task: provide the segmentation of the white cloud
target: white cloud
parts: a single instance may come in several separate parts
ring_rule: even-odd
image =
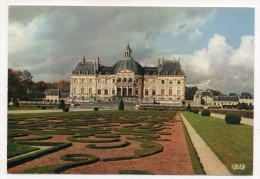
[[[221,90],[225,92],[231,91],[240,92],[236,90],[253,91],[253,85],[254,59],[254,36],[245,36],[241,38],[241,44],[239,48],[235,49],[227,43],[225,37],[217,34],[215,34],[209,41],[207,48],[200,49],[191,54],[187,54],[183,55],[183,64],[185,68],[187,79],[188,84],[192,84],[197,85],[200,89],[213,88]]]
[[[254,37],[252,36],[243,36],[241,39],[241,44],[239,48],[235,50],[234,51],[233,55],[231,57],[229,64],[231,65],[238,66],[242,65],[246,68],[250,69],[250,68],[252,69],[254,65],[254,48],[251,47],[254,47]]]

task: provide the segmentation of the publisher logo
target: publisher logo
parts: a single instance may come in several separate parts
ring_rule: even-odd
[[[232,169],[235,170],[244,170],[245,169],[245,165],[243,164],[232,164]]]

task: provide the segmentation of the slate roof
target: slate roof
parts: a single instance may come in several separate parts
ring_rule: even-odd
[[[241,99],[253,99],[253,98],[250,92],[242,92],[240,96]]]
[[[112,67],[108,67],[102,66],[99,71],[99,74],[105,75],[106,74],[112,74]]]
[[[144,67],[144,75],[158,75],[158,67]]]
[[[232,97],[232,96],[235,97],[239,96],[235,93],[229,93],[229,95],[227,96]]]
[[[203,92],[202,93],[202,97],[207,96],[214,98],[213,97],[213,96],[211,92],[209,91],[205,91]]]
[[[237,96],[221,96],[217,98],[216,101],[239,101],[239,97]]]
[[[73,69],[73,74],[95,74],[95,60],[86,60],[84,56],[83,59],[79,60],[78,61]]]
[[[59,96],[60,94],[60,90],[58,89],[50,89],[46,91],[46,95],[51,96]]]
[[[124,59],[126,60],[121,60],[116,63],[112,68],[112,74],[115,74],[120,71],[125,70],[130,70],[134,72],[135,74],[142,75],[144,74],[144,69],[139,63],[132,59]]]
[[[185,74],[181,66],[180,61],[172,60],[162,60],[162,62],[161,66],[159,70],[161,75],[185,75]]]

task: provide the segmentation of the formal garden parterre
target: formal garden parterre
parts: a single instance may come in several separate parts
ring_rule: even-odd
[[[25,114],[13,115],[9,114],[8,119],[8,173],[39,173],[94,174],[166,174],[193,174],[192,165],[183,131],[183,128],[178,115],[172,111],[163,111],[159,113],[156,111],[95,111],[91,112],[48,113],[44,114]]]

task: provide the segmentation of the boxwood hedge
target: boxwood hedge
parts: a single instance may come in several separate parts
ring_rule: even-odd
[[[231,113],[229,115],[228,113],[225,117],[225,120],[227,124],[240,124],[241,120],[241,116],[237,114]]]

